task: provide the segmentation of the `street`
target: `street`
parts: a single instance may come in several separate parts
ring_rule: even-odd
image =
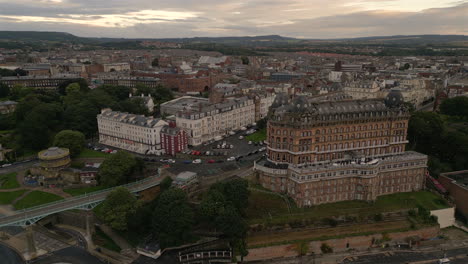
[[[364,256],[356,256],[352,257],[356,260],[346,260],[342,263],[363,264],[395,264],[410,263],[420,261],[429,261],[428,264],[437,263],[438,259],[443,258],[445,253],[447,258],[457,258],[455,259],[451,260],[450,264],[468,264],[468,246],[456,249],[443,250],[411,252],[400,252],[396,251],[391,253],[382,253]]]

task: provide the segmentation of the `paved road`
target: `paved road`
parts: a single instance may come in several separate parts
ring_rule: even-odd
[[[8,167],[2,168],[0,168],[0,174],[6,174],[8,173],[22,171],[30,168],[35,165],[39,163],[40,162],[36,159],[34,160],[32,160],[24,162],[18,162]]]
[[[0,244],[0,263],[5,264],[21,264],[25,263],[19,255],[13,250],[6,246],[2,244]]]
[[[42,217],[59,212],[77,208],[81,205],[91,204],[90,203],[103,201],[112,190],[105,191],[102,191],[89,194],[85,196],[79,196],[65,199],[57,202],[51,203],[17,212],[13,215],[0,218],[0,226],[19,225],[25,225],[25,223],[28,219],[32,219],[36,217]],[[145,179],[125,186],[132,192],[138,192],[157,185],[161,182],[161,177],[150,177]]]
[[[447,257],[466,256],[462,258],[459,258],[451,262],[451,264],[468,264],[468,247],[463,247],[465,248],[453,249],[445,251],[440,250],[429,252],[400,252],[396,251],[393,255],[385,254],[384,253],[372,255],[364,256],[359,256],[355,261],[346,260],[342,263],[363,264],[373,264],[377,263],[382,264],[398,264],[415,262],[420,261],[431,261],[427,264],[437,263],[437,259],[443,258],[445,252]]]
[[[56,263],[79,264],[105,264],[103,262],[89,253],[85,250],[79,247],[68,247],[52,253],[40,257],[28,263],[35,264],[50,264]]]

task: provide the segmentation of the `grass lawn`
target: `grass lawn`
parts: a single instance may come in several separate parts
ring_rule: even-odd
[[[108,236],[98,227],[96,227],[95,230],[96,231],[94,235],[93,236],[93,240],[95,244],[105,248],[113,251],[120,252],[121,250],[121,248]]]
[[[371,203],[363,201],[348,201],[318,205],[310,208],[292,208],[291,214],[286,210],[269,210],[274,202],[278,206],[286,206],[285,201],[276,200],[270,193],[270,198],[260,197],[255,192],[251,192],[250,202],[247,211],[250,223],[253,224],[268,222],[272,224],[284,224],[292,221],[304,219],[318,220],[329,217],[336,217],[346,215],[353,215],[368,216],[377,214],[383,212],[388,212],[406,209],[415,208],[421,206],[430,210],[446,208],[448,206],[442,198],[430,192],[424,191],[419,192],[401,193],[382,196],[378,198],[375,202]],[[270,215],[274,216],[272,219]]]
[[[101,190],[106,189],[106,187],[102,186],[91,186],[89,187],[80,188],[76,188],[64,189],[63,191],[70,194],[70,195],[75,196],[81,195],[86,193],[90,193]]]
[[[11,204],[12,201],[19,197],[27,191],[25,190],[18,190],[20,191],[6,192],[0,192],[0,204]]]
[[[15,172],[11,173],[5,174],[4,175],[0,175],[0,189],[11,189],[20,187],[20,185],[17,181],[16,179],[17,173]]]
[[[77,157],[78,158],[104,158],[109,156],[110,154],[85,148],[81,152]]]
[[[266,128],[265,128],[245,137],[247,140],[255,142],[258,142],[266,140]]]
[[[249,203],[249,207],[247,208],[246,213],[249,219],[253,219],[260,218],[267,216],[275,217],[275,216],[289,213],[287,205],[283,198],[279,196],[272,193],[266,193],[258,191],[254,189],[250,189]]]
[[[33,191],[27,195],[16,203],[14,206],[17,210],[28,208],[48,203],[60,200],[64,199],[63,198],[57,195],[40,191]]]

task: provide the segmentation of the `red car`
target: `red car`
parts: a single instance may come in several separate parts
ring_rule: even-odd
[[[206,162],[208,163],[215,163],[216,161],[211,159]]]

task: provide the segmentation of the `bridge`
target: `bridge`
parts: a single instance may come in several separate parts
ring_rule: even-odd
[[[13,215],[2,217],[0,219],[0,227],[9,226],[28,226],[33,224],[45,217],[56,213],[68,210],[75,209],[91,210],[104,200],[110,192],[119,187],[123,187],[127,189],[132,193],[137,193],[155,186],[159,185],[163,178],[164,177],[151,177],[139,181],[90,193],[46,204],[17,211]]]

